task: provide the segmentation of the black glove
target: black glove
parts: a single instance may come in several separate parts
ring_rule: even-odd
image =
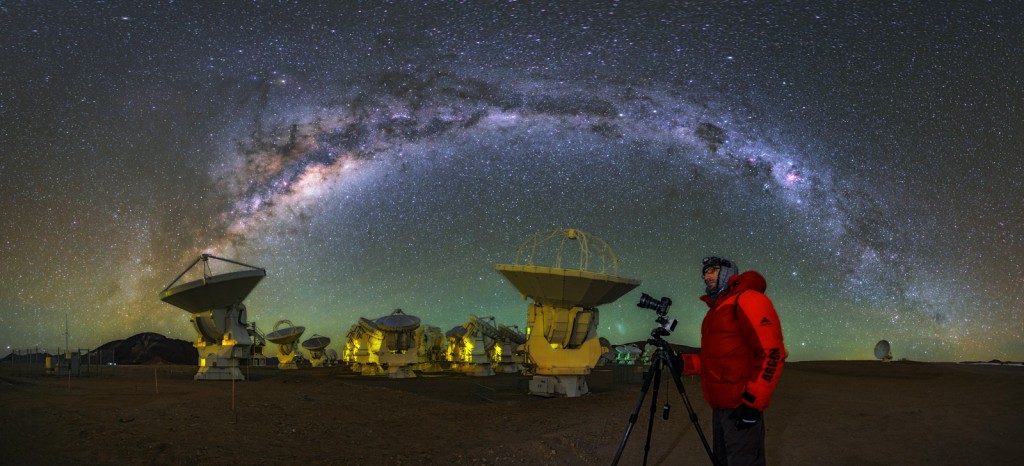
[[[734,419],[736,428],[742,430],[755,426],[761,418],[762,412],[746,404],[742,403],[739,407],[734,410],[729,419]]]

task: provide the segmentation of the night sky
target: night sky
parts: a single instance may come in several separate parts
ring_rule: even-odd
[[[538,230],[577,228],[606,240],[618,255],[619,275],[643,281],[638,288],[600,310],[600,334],[616,344],[644,339],[655,325],[653,312],[635,307],[641,292],[674,299],[669,315],[681,322],[668,341],[697,347],[702,316],[700,258],[720,254],[763,274],[782,322],[790,359],[870,359],[877,340],[891,340],[894,357],[928,361],[1024,360],[1024,10],[1017,1],[784,2],[227,2],[1,2],[0,14],[0,347],[55,350],[64,344],[67,318],[71,347],[91,348],[144,331],[193,341],[188,313],[159,301],[159,293],[203,251],[265,268],[268,275],[246,301],[251,319],[267,332],[282,318],[332,339],[336,348],[359,317],[378,318],[398,308],[446,331],[474,314],[525,328],[527,304],[494,266],[514,262],[517,247]]]

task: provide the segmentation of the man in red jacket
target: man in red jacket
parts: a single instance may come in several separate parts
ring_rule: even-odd
[[[719,465],[765,465],[765,431],[763,413],[779,380],[787,353],[778,316],[769,298],[763,294],[766,289],[766,280],[758,273],[750,270],[740,274],[734,261],[718,257],[708,257],[703,260],[702,275],[706,285],[706,295],[700,298],[710,307],[701,327],[701,349],[699,354],[682,354],[682,374],[700,375],[704,397],[713,409],[713,450]]]

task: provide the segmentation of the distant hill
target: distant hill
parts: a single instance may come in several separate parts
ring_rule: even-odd
[[[669,343],[669,346],[678,354],[696,354],[700,352],[700,348],[691,347],[685,345]],[[634,341],[626,344],[631,344],[636,346],[642,351],[646,350],[646,346],[649,344],[645,341]]]
[[[125,339],[108,342],[92,351],[93,354],[102,355],[104,362],[109,361],[113,352],[113,361],[119,364],[167,364],[198,365],[198,352],[191,342],[178,339],[170,339],[156,333],[144,332]]]

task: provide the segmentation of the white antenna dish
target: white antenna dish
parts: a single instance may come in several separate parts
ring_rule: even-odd
[[[271,342],[279,345],[293,343],[301,337],[305,330],[305,327],[301,326],[294,326],[290,320],[280,320],[274,325],[274,330],[266,335],[266,339]],[[286,323],[290,327],[278,329],[278,328]]]
[[[297,360],[301,355],[295,346],[295,342],[301,337],[306,328],[301,326],[296,326],[289,320],[280,320],[274,325],[274,330],[265,336],[266,340],[278,345],[278,369],[298,369]]]
[[[309,357],[312,367],[322,367],[330,364],[330,358],[325,349],[331,342],[330,338],[323,336],[315,335],[312,337],[302,342],[301,346],[309,352],[310,357]]]
[[[160,293],[161,300],[192,314],[191,321],[199,336],[193,345],[197,348],[200,362],[198,372],[194,375],[194,380],[245,380],[238,364],[240,360],[249,358],[253,342],[248,327],[246,309],[242,302],[266,274],[266,270],[228,259],[221,258],[203,253],[168,285]],[[228,272],[214,275],[210,263],[210,258],[230,264],[247,268],[246,270]],[[200,263],[201,278],[175,286],[178,281]]]
[[[883,362],[887,362],[891,361],[892,357],[891,347],[890,343],[886,340],[881,340],[874,346],[874,352],[875,358]]]
[[[330,344],[331,341],[330,338],[322,336],[315,335],[309,339],[305,340],[301,345],[304,349],[311,350],[321,350]]]

